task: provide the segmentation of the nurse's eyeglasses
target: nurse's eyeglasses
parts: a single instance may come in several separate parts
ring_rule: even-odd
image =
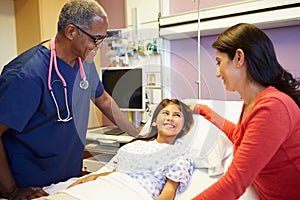
[[[72,25],[73,25],[79,30],[91,38],[94,42],[96,46],[100,45],[108,36],[107,34],[105,35],[101,35],[97,36],[97,37],[90,34],[78,26],[72,23]]]

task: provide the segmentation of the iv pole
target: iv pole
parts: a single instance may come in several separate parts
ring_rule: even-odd
[[[198,37],[197,46],[198,50],[197,51],[198,54],[197,54],[198,76],[198,82],[197,80],[198,86],[198,99],[201,99],[201,72],[200,59],[201,55],[200,52],[201,48],[200,41],[200,0],[198,0]]]

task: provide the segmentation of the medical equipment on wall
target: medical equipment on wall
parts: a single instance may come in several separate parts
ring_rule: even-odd
[[[67,122],[71,120],[72,118],[70,112],[69,105],[68,107],[67,92],[67,85],[65,80],[58,70],[56,55],[55,48],[55,37],[51,39],[50,44],[50,51],[51,51],[49,68],[48,75],[48,88],[50,92],[57,110],[58,122]],[[57,75],[60,79],[62,83],[64,90],[65,101],[67,112],[68,113],[66,118],[61,118],[60,113],[59,107],[52,89],[51,83],[52,67],[54,63],[54,68]],[[80,74],[81,80],[79,84],[79,86],[80,88],[85,90],[88,88],[89,84],[90,83],[86,80],[86,76],[83,67],[82,62],[80,57],[77,58]]]
[[[109,50],[106,53],[110,63],[109,63],[108,67],[124,67],[137,64],[138,63],[144,63],[141,61],[143,57],[157,55],[159,54],[157,46],[157,38],[148,37],[139,39],[136,38],[134,31],[129,31],[131,30],[124,28],[126,29],[118,29],[108,30],[107,33],[108,37],[106,41]]]

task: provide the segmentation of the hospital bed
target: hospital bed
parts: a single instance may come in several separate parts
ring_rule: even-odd
[[[232,159],[232,144],[222,132],[200,115],[194,115],[194,125],[190,131],[182,140],[190,147],[195,165],[195,170],[192,176],[189,184],[185,191],[177,196],[176,200],[188,200],[195,196],[218,180],[224,173],[230,164]],[[241,101],[228,101],[187,99],[183,101],[188,104],[191,103],[199,103],[206,104],[221,115],[226,117],[226,119],[236,123],[238,120],[241,110],[243,102]],[[98,185],[92,186],[92,185],[88,187],[76,188],[76,191],[67,191],[68,194],[79,199],[86,194],[88,200],[100,198],[103,199],[107,198],[96,194],[100,190]],[[52,194],[64,189],[77,178],[73,178],[67,181],[55,184],[44,188],[48,193]],[[253,186],[252,185],[248,187],[246,191],[239,199],[244,200],[254,200],[259,199]],[[114,158],[106,165],[98,170],[96,173],[103,172],[111,170],[111,164]],[[149,128],[151,119],[150,119],[143,128],[140,134],[145,134]],[[120,197],[124,197],[124,194],[120,194]]]

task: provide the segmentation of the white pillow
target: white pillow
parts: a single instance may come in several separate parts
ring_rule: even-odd
[[[209,176],[219,175],[224,172],[223,160],[231,154],[233,149],[231,141],[227,137],[223,132],[210,122],[200,115],[194,114],[194,125],[190,131],[183,139],[185,143],[190,145],[193,160],[196,168],[207,168]],[[233,122],[233,123],[237,123],[238,121],[243,103],[242,101],[229,101],[211,100],[207,100],[187,99],[182,101],[187,104],[191,104],[200,103],[208,106],[216,112],[227,119]]]
[[[210,122],[203,117],[199,115],[194,114],[194,125],[187,135],[182,138],[183,142],[190,147],[191,153],[192,158],[194,162],[195,168],[207,168],[209,176],[213,176],[223,174],[224,170],[223,159],[227,158],[232,152],[232,144],[222,132]]]

